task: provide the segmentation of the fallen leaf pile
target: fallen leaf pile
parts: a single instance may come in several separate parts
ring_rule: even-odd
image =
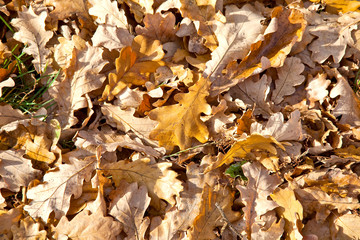
[[[52,74],[61,73],[43,96],[43,100],[53,100],[55,104],[28,115],[4,103],[0,103],[0,239],[300,239],[360,239],[360,101],[358,96],[360,85],[360,4],[356,1],[305,1],[289,0],[283,1],[117,0],[0,0],[0,16],[14,29],[14,34],[5,25],[1,31],[0,64],[11,55],[11,50],[17,43],[29,55],[37,74],[44,76],[41,84],[46,84]],[[0,68],[0,91],[15,86],[10,68]]]

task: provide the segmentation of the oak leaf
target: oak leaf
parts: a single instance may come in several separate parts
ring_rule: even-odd
[[[133,41],[132,46],[121,49],[119,57],[115,60],[116,73],[109,73],[109,84],[106,85],[100,101],[108,100],[110,101],[125,88],[134,85],[142,85],[149,80],[150,74],[155,72],[157,68],[165,64],[161,60],[165,54],[159,40],[150,40],[139,34]]]
[[[19,221],[22,215],[22,209],[18,207],[19,208],[13,208],[8,211],[6,210],[0,210],[0,222],[2,223],[0,226],[0,233],[4,238],[5,239],[12,239],[8,237],[12,236],[11,235],[11,228],[12,226],[17,224]]]
[[[159,122],[158,126],[150,134],[150,138],[154,139],[159,141],[159,145],[164,147],[170,152],[175,146],[179,146],[181,150],[191,147],[192,143],[192,138],[196,138],[198,141],[203,143],[207,141],[209,134],[207,127],[200,118],[201,113],[210,114],[211,110],[210,105],[206,103],[206,98],[208,95],[208,89],[210,84],[208,80],[204,78],[202,78],[189,88],[189,93],[180,93],[175,95],[174,99],[180,103],[175,105],[165,106],[152,110],[149,114],[150,118]]]
[[[269,173],[260,163],[256,162],[250,163],[250,162],[243,165],[242,167],[244,174],[248,179],[248,182],[246,186],[236,185],[237,189],[241,192],[241,198],[245,206],[243,209],[244,215],[245,227],[245,231],[247,235],[248,239],[251,239],[251,235],[253,231],[252,227],[254,223],[260,220],[260,216],[274,209],[278,206],[274,201],[268,199],[268,197],[275,189],[281,182],[280,178],[275,175],[270,175]]]
[[[10,105],[7,104],[5,105],[0,106],[0,127],[2,127],[2,126],[15,121],[22,120],[27,118],[27,116],[22,113],[19,109],[15,109]]]
[[[352,30],[357,29],[357,26],[348,21],[342,23],[341,20],[342,19],[329,21],[330,16],[326,15],[323,15],[322,23],[315,26],[310,27],[310,33],[318,38],[311,43],[307,48],[312,52],[311,57],[312,60],[317,62],[322,63],[331,56],[332,56],[335,63],[339,63],[344,56],[348,44],[354,44],[351,34]],[[353,19],[350,20],[353,21]]]
[[[1,175],[0,184],[0,188],[5,188],[11,191],[16,192],[20,191],[20,187],[27,187],[30,182],[41,175],[41,171],[34,169],[32,166],[31,160],[24,158],[23,156],[25,152],[21,150],[14,151],[10,149],[5,151],[0,151],[0,177]]]
[[[74,112],[79,109],[89,107],[88,101],[84,95],[101,87],[103,82],[105,81],[105,76],[99,73],[108,62],[102,58],[103,50],[86,44],[85,48],[80,50],[76,48],[73,49],[70,65],[65,69],[63,78],[55,82],[49,90],[50,95],[53,96],[59,107],[58,113],[59,117],[58,118],[63,130],[69,128],[77,123],[78,119],[74,116]]]
[[[337,239],[344,239],[348,240],[353,239],[359,239],[360,237],[360,218],[357,214],[352,214],[348,212],[348,213],[341,216],[335,219],[335,224],[337,231],[336,235]]]
[[[144,159],[142,160],[138,160],[134,162],[128,162],[124,160],[119,161],[114,163],[106,164],[102,167],[106,175],[111,175],[114,181],[116,186],[119,186],[121,180],[125,180],[130,183],[136,182],[140,185],[145,185],[151,198],[151,202],[154,207],[159,208],[160,206],[160,198],[168,202],[172,205],[176,203],[175,202],[174,195],[179,195],[179,193],[183,188],[180,181],[176,179],[177,173],[169,169],[173,164],[164,162],[153,164],[149,164],[149,159]]]
[[[11,24],[20,30],[14,34],[14,39],[29,46],[24,49],[24,52],[28,54],[33,56],[34,60],[32,62],[37,72],[39,73],[43,72],[45,67],[50,63],[48,57],[50,53],[49,49],[46,48],[46,44],[50,39],[53,35],[53,31],[45,31],[45,20],[47,16],[47,11],[43,11],[38,14],[40,15],[35,14],[33,8],[30,6],[28,9],[24,8],[22,12],[19,12],[19,18],[16,18],[11,21]]]
[[[32,218],[41,217],[45,223],[53,210],[57,219],[66,214],[70,205],[70,199],[73,195],[75,199],[80,197],[82,190],[82,184],[84,180],[89,181],[91,177],[91,173],[95,169],[96,159],[90,157],[82,160],[79,160],[75,158],[70,158],[70,164],[62,164],[57,168],[46,173],[43,178],[43,183],[36,186],[27,191],[27,198],[33,200],[23,208],[26,210]]]
[[[275,82],[275,88],[273,92],[272,90],[272,95],[271,100],[276,104],[280,104],[283,100],[284,96],[289,96],[295,92],[295,87],[303,83],[305,79],[305,76],[301,75],[305,68],[300,59],[296,57],[290,57],[285,59],[284,65],[280,68],[277,69],[278,78]]]
[[[31,240],[33,239],[42,240],[46,240],[47,238],[47,233],[43,228],[39,222],[35,222],[30,216],[25,217],[27,218],[21,220],[20,222],[20,226],[14,225],[10,228],[13,234],[13,238],[16,239],[27,239]]]
[[[204,76],[219,75],[224,67],[230,62],[236,59],[242,59],[246,56],[250,49],[250,46],[263,31],[264,27],[260,22],[265,18],[254,7],[249,4],[245,4],[241,9],[234,5],[230,5],[226,6],[225,14],[226,18],[226,23],[216,22],[213,28],[217,27],[214,31],[220,45],[211,53],[212,59],[206,63],[206,68],[204,72]]]
[[[280,6],[272,10],[272,21],[265,32],[263,39],[256,42],[251,45],[250,52],[240,63],[234,62],[229,63],[226,68],[227,72],[225,76],[226,82],[221,78],[214,80],[212,86],[213,89],[222,92],[235,85],[239,82],[251,76],[259,73],[271,67],[282,67],[287,56],[290,52],[293,45],[301,40],[307,23],[306,22],[301,11],[294,9],[284,9]]]
[[[123,224],[123,228],[128,237],[127,239],[144,239],[144,235],[150,223],[150,219],[148,217],[144,217],[145,212],[150,204],[150,200],[146,186],[140,186],[139,188],[136,182],[129,184],[125,182],[121,182],[120,187],[111,193],[114,197],[110,203],[109,210],[109,214],[115,218]]]
[[[101,212],[97,212],[92,214],[87,210],[85,210],[78,214],[70,221],[64,215],[60,220],[55,229],[55,239],[83,239],[92,240],[103,239],[116,240],[122,229],[122,227],[120,223],[116,221],[111,217],[102,216]]]
[[[153,8],[154,0],[143,1],[141,0],[124,0],[125,3],[130,7],[130,11],[134,14],[135,19],[138,23],[142,22],[144,15],[149,14],[153,14]]]
[[[258,75],[253,76],[248,78],[243,81],[239,83],[229,90],[230,95],[235,99],[239,99],[245,103],[250,108],[254,108],[253,113],[255,115],[261,114],[265,117],[270,116],[272,112],[267,98],[270,91],[271,78],[265,75],[263,75],[260,80]]]
[[[332,89],[329,96],[332,98],[335,98],[339,96],[336,107],[332,111],[333,115],[337,117],[341,116],[339,123],[344,124],[349,124],[353,126],[360,126],[360,101],[359,99],[350,86],[347,80],[339,73],[337,69],[332,69],[336,78],[338,82]]]
[[[317,102],[318,100],[320,104],[322,104],[326,96],[328,96],[329,91],[328,93],[327,87],[330,85],[331,81],[326,79],[327,75],[323,73],[319,73],[317,76],[313,77],[308,80],[308,84],[306,88],[307,93],[307,97],[310,102],[309,108],[313,108],[315,105],[316,100]]]
[[[221,190],[219,185],[215,186],[215,190],[207,184],[204,185],[202,196],[202,200],[199,209],[200,210],[199,215],[197,215],[193,223],[193,225],[189,233],[189,239],[215,239],[214,228],[222,225],[221,220],[221,215],[219,211],[216,206],[216,203],[220,207],[225,214],[229,221],[232,222],[239,219],[240,213],[232,211],[231,208],[233,200],[234,194],[227,188]]]
[[[274,138],[270,136],[263,136],[259,134],[255,133],[250,135],[246,138],[238,141],[231,147],[224,157],[220,158],[207,169],[206,172],[210,171],[223,165],[224,164],[229,164],[233,162],[234,157],[242,158],[246,158],[252,151],[266,151],[274,155],[278,154],[276,148],[273,144],[284,150],[285,150],[281,143],[280,143]]]
[[[277,209],[281,217],[285,219],[285,231],[287,235],[286,239],[296,240],[297,239],[302,239],[301,231],[302,229],[303,212],[303,208],[299,201],[296,198],[293,190],[288,188],[286,189],[279,189],[269,196],[281,207]]]
[[[149,39],[154,40],[158,40],[162,43],[177,41],[177,37],[175,34],[177,30],[175,26],[176,19],[174,14],[170,12],[166,14],[157,13],[155,14],[146,14],[143,20],[145,27],[138,25],[135,30],[138,35],[142,35]]]
[[[212,21],[215,21],[216,17],[216,1],[214,0],[209,1],[195,0],[180,0],[181,5],[180,9],[179,9],[183,18],[188,18],[195,22],[194,23],[196,27],[197,33],[205,39],[205,46],[213,51],[217,46],[218,42],[212,28]]]
[[[103,0],[99,1],[91,0],[90,2],[93,6],[89,9],[89,13],[93,16],[97,17],[96,21],[99,25],[96,30],[92,38],[93,46],[102,46],[108,48],[110,51],[114,49],[120,49],[126,46],[130,46],[134,37],[129,32],[130,27],[129,25],[123,9],[119,9],[116,1],[107,0]]]

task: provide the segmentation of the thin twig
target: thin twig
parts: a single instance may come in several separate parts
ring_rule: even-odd
[[[242,238],[242,237],[240,233],[235,229],[226,216],[224,212],[218,203],[216,201],[215,205],[219,211],[221,215],[223,220],[225,223],[233,233],[237,235],[241,240]]]

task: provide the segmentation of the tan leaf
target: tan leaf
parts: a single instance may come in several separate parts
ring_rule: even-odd
[[[116,73],[109,73],[109,84],[107,84],[100,100],[101,101],[108,100],[110,101],[125,88],[134,85],[142,85],[149,80],[150,74],[155,72],[157,68],[165,64],[161,60],[165,54],[159,40],[150,40],[141,35],[137,35],[134,39],[131,47],[126,47],[121,49],[119,57],[115,60]]]
[[[159,145],[164,147],[170,152],[175,146],[179,146],[181,150],[191,147],[192,143],[192,137],[203,143],[207,141],[209,134],[206,125],[201,121],[200,117],[201,113],[210,114],[211,110],[210,105],[208,105],[205,99],[208,95],[209,80],[202,78],[190,88],[188,93],[180,93],[175,95],[174,99],[180,103],[175,105],[165,106],[152,110],[149,114],[150,118],[159,122],[158,126],[150,134],[150,138],[154,139],[159,141]]]
[[[22,215],[22,209],[20,208],[13,208],[8,211],[4,210],[0,210],[0,222],[3,224],[0,224],[0,234],[7,236],[5,235],[12,236],[8,234],[11,233],[11,228],[12,226],[17,224],[19,221]],[[7,239],[11,239],[9,238],[4,238]]]
[[[272,144],[274,144],[284,150],[285,150],[281,143],[280,143],[274,138],[270,136],[265,137],[259,134],[254,133],[246,138],[236,142],[226,154],[223,158],[218,158],[218,160],[206,170],[206,172],[210,171],[223,165],[224,164],[229,164],[233,162],[234,157],[242,158],[246,158],[248,154],[249,154],[253,151],[266,151],[276,156],[277,151],[275,146]]]
[[[267,212],[272,210],[278,206],[274,201],[268,199],[268,197],[282,181],[275,175],[270,175],[268,171],[258,162],[251,163],[247,163],[242,166],[243,171],[245,176],[249,179],[246,188],[245,186],[237,185],[237,189],[241,192],[241,198],[246,207],[242,209],[244,212],[245,230],[247,235],[249,239],[251,239],[252,227],[255,222],[259,220],[260,216]]]
[[[211,53],[212,59],[206,63],[206,68],[204,72],[205,76],[209,76],[211,74],[215,75],[221,74],[222,69],[230,62],[236,59],[244,59],[250,49],[250,46],[263,31],[264,27],[260,22],[265,18],[254,7],[249,4],[245,4],[241,9],[234,5],[227,5],[225,9],[226,23],[216,22],[215,25],[216,27],[215,34],[219,42],[219,46]]]
[[[83,239],[92,240],[103,239],[116,240],[122,229],[120,222],[114,221],[112,217],[104,217],[101,213],[97,212],[92,214],[86,210],[78,214],[70,221],[64,215],[60,220],[58,224],[55,229],[55,239]]]
[[[44,228],[40,223],[36,222],[29,216],[25,217],[27,218],[21,220],[20,222],[20,226],[19,227],[16,225],[12,225],[11,230],[13,234],[13,238],[16,239],[38,240],[46,240],[47,238],[47,233],[44,229]]]
[[[296,240],[298,239],[302,239],[301,231],[302,229],[303,212],[303,208],[299,201],[296,198],[293,190],[289,188],[284,189],[279,189],[269,196],[281,207],[277,209],[281,217],[285,219],[285,231],[287,235],[286,239]]]
[[[15,84],[14,80],[10,77],[9,78],[5,80],[0,82],[0,98],[2,95],[2,88],[5,87],[14,87],[15,85]]]
[[[50,53],[49,49],[45,47],[47,43],[53,35],[53,31],[45,31],[45,20],[47,16],[47,11],[42,11],[39,15],[35,14],[31,6],[27,9],[25,8],[22,12],[18,12],[19,14],[19,18],[16,18],[11,21],[12,25],[20,30],[14,34],[14,39],[29,46],[24,49],[24,52],[34,57],[33,63],[36,70],[39,73],[43,72],[45,67],[49,64],[49,60],[47,59]]]
[[[246,79],[229,90],[230,94],[233,98],[242,100],[246,104],[251,108],[254,108],[254,115],[262,114],[263,116],[267,117],[271,115],[272,111],[268,102],[267,98],[270,91],[271,78],[265,75],[262,76],[260,80],[258,75]]]
[[[138,23],[142,22],[144,15],[149,14],[153,14],[153,8],[154,0],[143,1],[141,0],[124,0],[130,8],[130,10],[134,15],[135,19]]]
[[[147,117],[143,118],[139,118],[134,116],[135,110],[134,108],[130,108],[126,110],[122,110],[120,107],[106,103],[104,103],[101,108],[102,113],[106,116],[109,124],[126,133],[130,131],[134,132],[139,138],[144,139],[149,139],[150,132],[154,129],[156,125],[156,121],[151,120]]]
[[[109,214],[114,217],[123,224],[124,230],[128,237],[127,239],[144,239],[144,235],[151,220],[147,217],[144,217],[145,212],[149,206],[151,198],[148,195],[146,186],[143,185],[138,188],[138,184],[136,182],[129,184],[123,181],[115,191],[111,193],[114,197],[110,203],[109,209]]]
[[[106,77],[99,73],[106,64],[108,62],[102,58],[102,49],[87,45],[85,49],[81,50],[74,48],[72,54],[71,62],[68,68],[64,69],[64,74],[63,78],[53,84],[49,91],[52,97],[53,96],[59,107],[58,114],[59,121],[63,129],[69,128],[77,123],[78,119],[74,116],[74,112],[79,109],[88,107],[88,103],[86,98],[84,95],[96,89],[100,88]]]
[[[14,121],[22,120],[28,118],[18,109],[14,109],[11,107],[12,106],[7,104],[5,105],[0,106],[0,127]]]
[[[333,115],[337,117],[337,116],[341,116],[339,123],[344,124],[349,124],[353,126],[360,126],[360,101],[350,86],[347,80],[339,73],[337,69],[332,69],[336,78],[338,81],[336,85],[332,89],[329,96],[332,98],[335,98],[339,96],[336,107],[332,111]]]
[[[211,187],[206,183],[203,189],[202,198],[199,215],[195,219],[193,225],[189,233],[189,239],[216,239],[213,229],[224,224],[220,221],[221,215],[215,204],[217,203],[221,208],[230,222],[232,222],[239,219],[240,215],[238,212],[232,212],[231,208],[233,201],[234,194],[227,188],[224,189],[218,185],[215,188]]]
[[[357,215],[349,213],[346,214],[341,216],[335,219],[335,223],[336,227],[338,230],[336,235],[337,239],[342,239],[346,240],[355,239],[359,239],[360,237],[360,217]]]
[[[299,141],[303,139],[303,135],[301,122],[300,115],[300,111],[296,110],[290,114],[290,118],[285,124],[284,119],[282,112],[275,113],[270,117],[265,126],[257,122],[256,122],[251,125],[250,134],[256,133],[260,134],[264,136],[273,136],[276,140],[280,142],[285,141],[289,141],[293,140],[295,141]]]
[[[175,34],[176,32],[175,21],[176,23],[175,15],[170,12],[166,14],[157,13],[155,14],[148,14],[144,16],[143,22],[145,26],[143,27],[139,25],[135,28],[137,35],[142,35],[149,39],[154,40],[159,40],[163,44],[167,42],[176,41],[177,37]]]
[[[53,169],[45,174],[43,178],[43,183],[32,188],[27,191],[27,198],[33,200],[23,208],[29,213],[29,215],[34,218],[41,217],[45,223],[53,210],[57,219],[66,214],[69,208],[71,195],[73,195],[75,199],[81,197],[83,180],[89,181],[91,177],[91,173],[95,169],[96,159],[90,157],[83,160],[78,160],[75,158],[70,158],[70,164],[61,164],[57,169]]]
[[[331,81],[326,79],[327,75],[323,73],[319,73],[317,76],[313,77],[310,79],[306,88],[307,93],[307,97],[310,102],[309,108],[313,108],[315,106],[315,102],[318,101],[321,105],[328,93],[329,93],[327,89],[331,82]]]
[[[165,200],[171,204],[175,204],[174,195],[179,195],[179,193],[183,188],[180,181],[176,179],[177,173],[169,169],[173,164],[162,162],[164,163],[149,164],[149,159],[145,159],[141,160],[138,160],[134,162],[128,162],[124,160],[119,161],[114,163],[104,165],[102,168],[107,175],[111,175],[114,181],[116,186],[119,186],[121,180],[123,179],[129,182],[129,183],[136,182],[140,185],[145,185],[152,200],[151,204],[157,208],[161,207],[160,206],[160,199]]]
[[[281,67],[284,63],[286,57],[290,52],[292,47],[296,42],[301,41],[306,25],[303,15],[299,10],[293,9],[283,9],[280,5],[272,11],[272,21],[265,33],[264,38],[251,45],[250,52],[240,63],[234,62],[228,64],[226,78],[231,81],[223,83],[222,79],[213,81],[212,88],[221,92],[251,76],[259,73],[271,67]]]
[[[343,57],[344,57],[347,45],[353,43],[353,40],[351,36],[351,31],[357,28],[356,24],[349,24],[349,21],[345,22],[341,22],[341,19],[331,20],[331,16],[327,15],[323,15],[323,18],[321,23],[314,26],[310,27],[310,33],[318,38],[311,43],[307,48],[312,52],[311,57],[312,60],[317,62],[322,63],[331,56],[333,57],[335,63],[339,63]],[[353,19],[350,20],[353,21]]]
[[[331,194],[328,194],[322,190],[318,187],[310,187],[302,189],[296,189],[294,190],[297,196],[303,207],[304,211],[304,218],[312,214],[316,213],[316,219],[319,221],[323,221],[331,214],[331,210],[336,209],[338,210],[340,214],[344,213],[349,209],[355,209],[360,207],[358,200],[350,197],[342,197],[335,193]]]
[[[272,95],[271,100],[276,104],[282,103],[284,96],[292,95],[295,91],[295,87],[301,84],[306,78],[300,74],[304,71],[305,67],[302,63],[300,59],[296,57],[290,57],[285,60],[283,67],[277,69],[278,78],[275,82],[275,88],[273,92],[272,90]]]
[[[32,166],[31,160],[27,159],[23,157],[25,151],[17,150],[18,151],[10,150],[5,151],[0,151],[0,177],[1,175],[0,184],[0,188],[5,188],[11,191],[16,192],[20,191],[20,187],[27,187],[30,182],[41,175],[41,171],[34,169]]]
[[[199,0],[180,0],[181,6],[179,10],[184,18],[188,18],[194,21],[198,34],[203,37],[206,41],[204,42],[206,47],[213,51],[217,46],[218,42],[214,33],[212,29],[212,23],[215,19],[216,9],[215,10],[216,0],[207,1]]]
[[[136,138],[131,138],[127,135],[120,134],[117,132],[107,129],[102,129],[101,131],[95,130],[80,131],[77,136],[76,140],[75,145],[80,148],[85,149],[95,154],[98,146],[101,145],[104,151],[111,152],[116,151],[118,147],[120,147],[134,150],[138,152],[142,152],[147,155],[156,157],[160,157],[163,153],[159,150],[143,144],[140,139]]]
[[[116,1],[111,2],[111,0],[103,0],[99,1],[91,0],[92,7],[88,10],[90,14],[97,17],[96,22],[100,24],[97,28],[92,38],[92,41],[95,47],[102,46],[109,49],[110,51],[114,49],[120,49],[126,46],[130,46],[133,38],[129,31],[130,28],[126,18],[125,13],[123,9],[119,9]]]
[[[81,27],[84,27],[90,30],[94,30],[95,26],[91,17],[88,12],[88,7],[89,7],[86,1],[82,0],[45,0],[44,3],[47,6],[53,6],[54,10],[50,12],[50,17],[55,20],[63,20],[67,18],[74,17],[76,16],[79,22]]]

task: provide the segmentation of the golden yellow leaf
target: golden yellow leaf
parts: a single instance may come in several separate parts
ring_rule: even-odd
[[[273,200],[283,208],[279,209],[278,207],[278,211],[281,217],[285,219],[285,230],[287,234],[286,239],[296,240],[303,238],[300,232],[302,228],[303,212],[303,208],[300,202],[296,198],[293,190],[288,188],[286,189],[279,189],[270,195]]]
[[[116,73],[109,73],[109,84],[107,84],[100,100],[103,101],[107,99],[110,101],[122,90],[127,86],[137,85],[138,86],[142,85],[149,80],[150,74],[155,72],[157,68],[165,64],[161,60],[165,54],[162,48],[160,41],[156,40],[149,40],[143,36],[140,35],[135,37],[131,47],[129,46],[122,49],[119,56],[115,61]]]
[[[285,149],[282,144],[277,141],[276,139],[271,136],[263,136],[259,134],[254,133],[246,138],[235,143],[223,158],[219,158],[216,162],[207,169],[206,172],[210,171],[223,165],[224,164],[229,164],[233,162],[234,157],[242,158],[246,158],[248,154],[255,150],[256,151],[258,150],[267,151],[273,155],[276,155],[277,151],[275,146],[272,144],[274,144],[284,150]]]
[[[149,114],[150,118],[159,122],[158,126],[150,134],[150,138],[154,139],[159,141],[159,145],[164,147],[170,152],[175,146],[179,146],[181,150],[191,147],[192,143],[192,137],[203,143],[207,141],[209,134],[207,127],[200,118],[201,113],[210,114],[211,112],[211,107],[207,103],[205,98],[209,95],[208,90],[210,84],[208,80],[204,78],[202,78],[191,87],[190,87],[188,93],[179,93],[173,98],[180,103],[175,105],[165,106],[152,110]]]
[[[358,160],[360,160],[360,147],[358,148],[357,148],[353,145],[348,146],[350,147],[336,149],[334,150],[335,154],[339,156],[340,157],[347,158],[349,157],[354,158]]]
[[[336,13],[340,12],[345,13],[352,11],[359,11],[360,3],[359,1],[355,0],[320,0],[309,0],[312,2],[319,3],[321,2],[326,4],[326,10],[331,13]]]

